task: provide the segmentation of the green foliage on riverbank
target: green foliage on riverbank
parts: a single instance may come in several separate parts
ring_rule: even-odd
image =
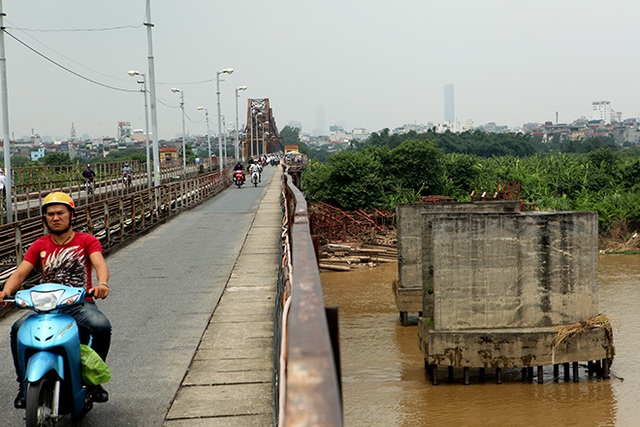
[[[634,149],[619,151],[590,142],[592,151],[573,153],[545,153],[535,149],[531,154],[516,155],[510,154],[489,156],[444,150],[440,143],[424,138],[386,144],[372,143],[362,144],[358,150],[346,151],[330,156],[327,162],[311,162],[305,171],[302,180],[305,193],[311,201],[320,200],[347,210],[374,208],[395,209],[396,204],[417,202],[421,196],[446,195],[458,201],[470,201],[470,192],[493,194],[499,181],[519,181],[522,200],[534,204],[541,210],[595,210],[599,212],[601,231],[607,231],[613,226],[624,229],[640,227],[640,152]],[[500,154],[509,151],[518,152],[529,145],[519,136],[510,142],[507,136],[498,144]],[[455,133],[446,136],[454,146]],[[469,144],[470,135],[464,135],[462,143]]]

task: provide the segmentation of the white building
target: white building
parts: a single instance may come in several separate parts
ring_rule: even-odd
[[[612,112],[611,105],[610,101],[594,101],[592,104],[592,111],[591,120],[603,120],[605,124],[610,124],[612,121]]]

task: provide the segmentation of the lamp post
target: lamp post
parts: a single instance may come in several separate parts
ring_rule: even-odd
[[[222,130],[221,120],[220,97],[220,74],[232,74],[234,70],[231,68],[226,68],[221,71],[216,71],[216,85],[217,105],[218,127],[218,140],[219,154],[220,160],[222,160],[222,134],[221,136]],[[224,162],[220,161],[220,171],[223,172],[223,163]]]
[[[139,72],[140,71],[132,70],[128,71],[128,73],[131,77],[140,76],[141,80],[136,81],[144,86],[141,91],[144,95],[145,122],[146,145],[147,167],[147,175],[148,187],[151,188],[152,187],[151,164],[149,132],[148,103],[147,105],[147,92],[146,79],[145,74]]]
[[[248,86],[240,86],[235,89],[235,114],[236,112],[235,121],[235,157],[236,163],[239,159],[239,149],[240,151],[239,142],[239,136],[238,131],[239,133],[238,112],[238,106],[239,90],[246,90]]]
[[[224,159],[226,163],[226,161],[228,157],[227,150],[227,141],[226,137],[227,131],[225,117],[224,115],[221,116],[222,124],[222,137],[224,153]]]
[[[10,223],[14,221],[13,202],[13,191],[11,159],[9,123],[8,104],[7,74],[4,35],[4,17],[5,15],[2,4],[2,0],[0,0],[0,25],[3,29],[0,33],[0,78],[2,113],[2,135],[4,142],[3,152],[4,156],[5,180],[6,202],[7,222]]]
[[[156,87],[155,80],[155,70],[152,37],[152,30],[153,24],[151,21],[151,13],[150,2],[148,0],[146,9],[145,20],[144,24],[147,29],[148,66],[149,87],[150,105],[150,111],[152,132],[151,134],[155,140],[152,148],[154,163],[154,186],[159,187],[161,183],[160,166],[160,161],[157,118]],[[156,191],[155,199],[156,209],[159,213],[159,191]]]
[[[183,168],[183,176],[186,177],[186,138],[185,121],[184,98],[184,92],[180,89],[176,88],[172,88],[171,91],[175,93],[180,93],[181,98],[180,107],[182,111],[182,123],[183,137],[182,146]]]
[[[266,136],[269,135],[268,128],[269,130],[269,122],[267,121],[265,121],[263,125],[263,132],[262,151],[262,155],[266,155]]]
[[[209,165],[209,169],[212,173],[212,154],[211,150],[210,133],[209,120],[209,116],[208,109],[204,107],[197,107],[197,109],[201,111],[205,111],[206,124],[207,128],[207,143],[208,147]]]

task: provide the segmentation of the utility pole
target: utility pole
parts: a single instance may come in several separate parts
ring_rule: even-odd
[[[6,61],[4,35],[4,18],[5,14],[3,10],[2,0],[0,0],[0,69],[2,113],[3,127],[4,153],[5,177],[7,223],[11,223],[14,219],[13,210],[12,189],[13,185],[12,180],[10,145],[9,116],[8,113],[8,93],[7,84]]]

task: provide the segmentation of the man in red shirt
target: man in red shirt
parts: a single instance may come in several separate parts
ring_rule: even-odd
[[[18,290],[35,267],[41,271],[42,283],[59,283],[69,286],[84,287],[89,294],[98,299],[105,298],[109,295],[109,271],[102,253],[101,244],[93,235],[74,231],[71,226],[75,210],[75,203],[66,193],[52,192],[44,200],[42,206],[43,219],[50,233],[35,241],[28,249],[23,260],[6,282],[0,294],[0,302],[6,296],[11,296]],[[97,308],[95,302],[92,298],[84,304],[75,305],[64,310],[76,320],[81,331],[87,331],[92,337],[92,347],[104,361],[109,351],[111,335],[111,324],[105,315]],[[35,314],[31,311],[14,323],[11,330],[11,347],[19,385],[19,391],[14,403],[15,408],[25,408],[24,385],[20,374],[17,356],[17,331],[27,317]],[[92,391],[95,402],[106,402],[109,394],[99,385]],[[94,269],[99,283],[94,287],[92,283],[92,268]]]

